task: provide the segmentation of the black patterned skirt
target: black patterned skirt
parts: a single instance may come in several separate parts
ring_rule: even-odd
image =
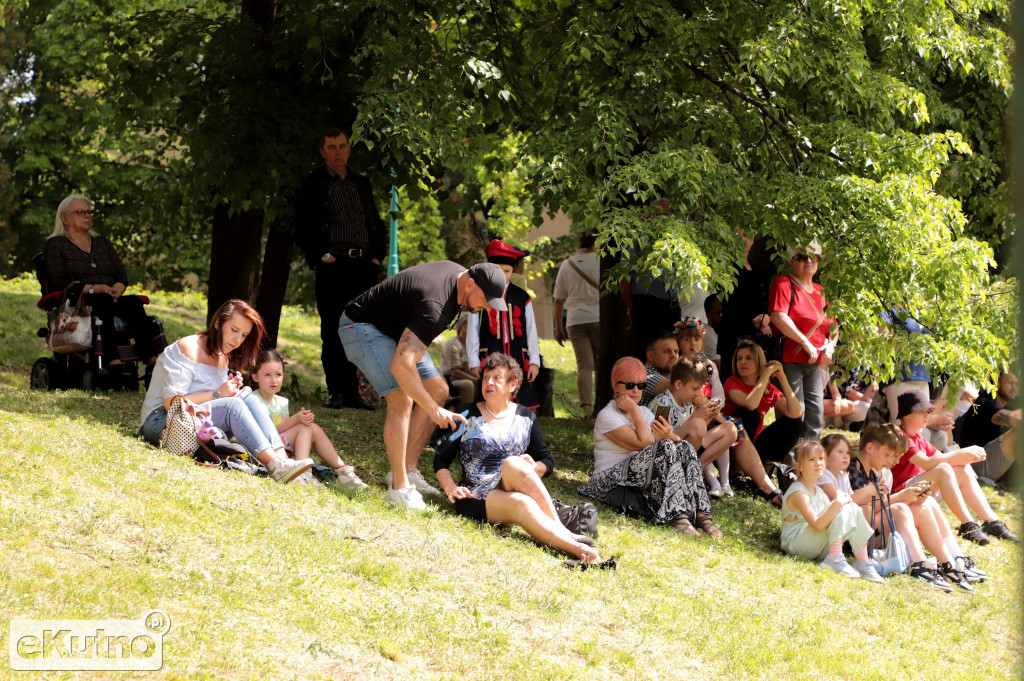
[[[688,442],[663,439],[613,466],[594,474],[589,481],[577,489],[580,493],[657,524],[667,524],[682,516],[695,523],[698,515],[711,515],[711,509],[699,461],[693,448]]]

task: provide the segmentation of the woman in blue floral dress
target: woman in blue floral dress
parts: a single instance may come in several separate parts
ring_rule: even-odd
[[[554,464],[545,444],[535,416],[530,410],[516,404],[512,400],[523,380],[522,370],[510,356],[493,352],[482,364],[481,390],[484,401],[462,407],[468,422],[465,432],[458,444],[439,448],[434,460],[434,470],[439,482],[458,514],[493,524],[519,525],[539,543],[555,547],[587,563],[597,563],[599,556],[590,538],[570,532],[561,522],[541,478],[551,473]],[[463,470],[462,481],[457,486],[449,468],[457,455]]]

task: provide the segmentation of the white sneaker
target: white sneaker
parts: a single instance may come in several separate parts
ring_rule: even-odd
[[[412,471],[406,473],[409,482],[415,489],[421,493],[439,496],[443,496],[442,492],[428,483],[417,468]],[[393,487],[393,479],[392,472],[388,471],[385,481],[389,489]]]
[[[863,561],[855,561],[852,566],[855,571],[864,579],[870,582],[879,583],[884,583],[884,579],[880,575],[876,569],[874,560],[865,560]]]
[[[299,476],[311,470],[314,464],[312,460],[308,459],[301,460],[283,459],[274,459],[266,466],[271,478],[279,482],[286,483],[290,482]]]
[[[385,500],[398,507],[412,510],[423,511],[427,510],[426,505],[421,495],[414,486],[412,486],[402,489],[389,488],[385,495]]]
[[[844,556],[838,556],[834,558],[827,557],[819,566],[828,568],[844,576],[852,578],[860,578],[862,575],[852,568]]]
[[[310,470],[294,478],[294,483],[298,485],[307,486],[322,486],[321,484]]]
[[[365,489],[369,486],[361,480],[354,470],[351,465],[344,465],[334,469],[338,482],[348,489]]]

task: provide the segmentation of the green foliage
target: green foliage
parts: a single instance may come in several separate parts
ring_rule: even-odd
[[[1018,343],[1010,321],[1017,307],[1016,281],[1002,283],[993,276],[1006,262],[1005,242],[1011,233],[1003,126],[1011,93],[1009,5],[1005,0],[846,2],[679,3],[663,0],[584,4],[545,0],[498,4],[371,2],[343,5],[323,0],[245,4],[158,2],[116,4],[95,0],[38,0],[6,11],[13,47],[0,47],[6,89],[0,143],[19,196],[10,227],[16,273],[42,242],[57,199],[72,190],[88,190],[103,212],[98,226],[122,248],[141,282],[178,281],[199,266],[208,247],[211,208],[259,212],[265,223],[288,216],[296,183],[315,165],[314,134],[330,123],[352,124],[353,165],[380,186],[404,186],[410,207],[443,186],[436,208],[450,220],[439,227],[429,201],[415,205],[403,249],[416,261],[440,237],[447,257],[469,260],[492,233],[516,243],[545,210],[563,209],[579,228],[596,228],[603,252],[625,258],[607,282],[631,271],[662,276],[675,283],[729,292],[743,252],[741,232],[770,236],[780,247],[817,237],[828,252],[821,276],[856,362],[892,371],[894,342],[876,333],[883,311],[899,305],[935,332],[907,347],[935,371],[978,378],[1006,361]]]

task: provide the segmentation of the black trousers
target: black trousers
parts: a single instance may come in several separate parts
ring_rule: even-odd
[[[776,411],[776,420],[764,429],[758,437],[753,437],[761,421],[760,411],[737,408],[732,416],[742,421],[745,429],[763,462],[771,461],[780,462],[798,441],[803,430],[803,420],[784,417]]]
[[[114,316],[118,317],[127,323],[141,361],[145,362],[157,355],[166,347],[166,342],[161,328],[148,315],[142,302],[137,296],[131,295],[122,296],[115,301],[109,294],[103,293],[87,294],[83,295],[83,303],[92,307],[92,315],[102,321],[103,337],[108,362],[118,358],[115,337]]]
[[[340,318],[349,302],[366,291],[378,282],[380,266],[367,257],[355,258],[340,256],[332,263],[320,263],[316,269],[315,293],[321,324],[322,353],[321,358],[328,392],[330,396],[340,396],[345,403],[359,401],[357,369],[347,358],[339,336]]]

